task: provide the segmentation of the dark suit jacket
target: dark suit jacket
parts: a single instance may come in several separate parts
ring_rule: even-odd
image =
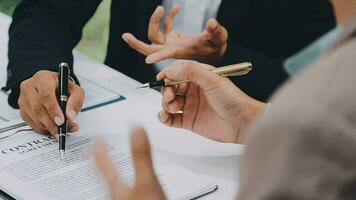
[[[230,37],[227,51],[222,65],[246,61],[251,61],[254,66],[253,73],[244,77],[233,78],[233,81],[244,91],[251,96],[264,101],[287,77],[281,66],[284,59],[290,56],[327,31],[335,26],[334,14],[329,0],[222,0],[217,19],[228,29]],[[43,69],[56,71],[58,63],[65,61],[72,63],[72,50],[81,38],[81,32],[83,27],[95,11],[101,0],[24,0],[15,11],[9,33],[9,56],[7,89],[13,89],[9,99],[9,104],[17,108],[17,101],[19,93],[19,82],[32,76],[36,72]],[[149,19],[155,8],[160,4],[162,0],[112,0],[109,44],[105,63],[110,66],[142,82],[153,81],[156,72],[152,67],[145,65],[144,57],[124,43],[120,36],[125,32],[131,32],[140,39],[148,42],[147,33]]]

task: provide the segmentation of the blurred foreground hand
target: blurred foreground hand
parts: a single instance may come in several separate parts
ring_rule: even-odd
[[[162,200],[166,199],[162,189],[156,176],[153,168],[150,147],[148,139],[146,133],[142,128],[134,130],[131,138],[133,159],[135,169],[136,173],[135,180],[133,187],[129,187],[122,182],[117,174],[116,170],[108,155],[104,142],[98,139],[95,144],[95,155],[97,166],[102,173],[106,181],[111,192],[111,196],[113,200]]]

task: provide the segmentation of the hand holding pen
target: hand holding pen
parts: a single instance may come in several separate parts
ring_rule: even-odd
[[[211,68],[210,71],[220,76],[225,77],[239,76],[248,74],[252,69],[252,64],[249,62],[245,62],[243,63],[235,64],[217,68]],[[184,83],[188,83],[191,81],[189,80],[173,80],[166,78],[165,79],[154,82],[146,83],[138,87],[137,89],[150,88],[163,87],[167,87],[177,85]]]
[[[21,82],[20,89],[20,96],[18,101],[20,110],[20,114],[23,120],[29,125],[38,133],[46,134],[49,133],[55,136],[58,134],[58,126],[64,123],[64,114],[65,114],[68,119],[68,132],[74,132],[78,130],[79,126],[75,121],[76,115],[81,109],[84,98],[84,92],[82,88],[74,82],[70,81],[68,86],[70,95],[68,100],[67,109],[65,112],[62,111],[58,103],[57,93],[56,92],[58,88],[58,72],[44,70],[40,70],[31,77]],[[57,70],[58,66],[55,66]]]
[[[253,120],[263,112],[265,104],[254,99],[248,96],[238,88],[228,79],[216,73],[217,68],[204,64],[193,61],[184,60],[175,62],[166,68],[157,75],[157,80],[162,80],[166,79],[175,80],[188,80],[175,86],[162,87],[163,103],[162,101],[163,108],[159,115],[159,120],[166,125],[174,127],[187,129],[213,140],[231,143],[243,143],[245,136],[245,131]]]

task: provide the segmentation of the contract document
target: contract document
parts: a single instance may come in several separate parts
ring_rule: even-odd
[[[59,160],[57,141],[51,137],[37,134],[27,129],[26,130],[15,134],[7,133],[13,136],[0,140],[0,189],[14,199],[44,199],[48,200],[89,199],[97,200],[104,199],[110,199],[110,195],[105,182],[100,173],[96,167],[93,155],[93,136],[80,133],[73,135],[68,138],[66,156],[64,160]],[[196,174],[184,168],[173,165],[163,165],[161,166],[155,166],[155,170],[164,191],[168,199],[180,200],[187,199],[193,199],[217,190],[217,186],[214,182],[207,178]],[[119,145],[108,145],[109,154],[117,169],[117,173],[123,181],[129,185],[132,184],[135,176],[128,140],[121,140]]]

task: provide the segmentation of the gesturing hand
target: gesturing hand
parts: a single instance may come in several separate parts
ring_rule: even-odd
[[[113,164],[110,160],[104,144],[102,140],[97,140],[95,144],[95,156],[98,168],[100,169],[108,185],[111,192],[111,196],[113,200],[162,200],[166,199],[161,187],[155,174],[153,168],[150,150],[150,146],[146,135],[144,129],[136,129],[133,133],[131,138],[133,159],[135,170],[136,170],[135,183],[133,187],[129,187],[125,185],[120,180],[117,174]]]
[[[229,79],[221,77],[209,70],[214,67],[193,61],[179,60],[166,68],[157,75],[157,81],[166,78],[173,80],[190,80],[190,83],[184,83],[174,87],[167,87],[162,90],[163,98],[163,110],[160,114],[159,120],[168,126],[187,129],[213,140],[232,143],[243,143],[246,130],[254,119],[261,114],[265,106],[264,104],[248,96],[233,84]]]
[[[23,120],[29,124],[37,133],[50,133],[54,135],[58,134],[58,126],[64,123],[64,114],[61,110],[57,101],[56,90],[58,86],[58,73],[44,70],[38,72],[32,77],[22,82],[20,86],[20,96],[18,102],[20,109],[20,114]],[[66,113],[65,113],[68,119],[68,126],[69,132],[74,132],[79,129],[79,125],[74,122],[77,115],[81,109],[84,98],[84,92],[80,86],[69,80],[69,88],[70,96],[68,100]]]
[[[178,33],[174,31],[174,18],[178,13],[180,9],[178,5],[174,5],[172,9],[169,11],[165,20],[164,33],[160,31],[160,21],[164,13],[164,9],[161,5],[157,8],[151,17],[149,24],[148,37],[152,44],[147,44],[135,38],[132,34],[128,33],[123,34],[122,38],[134,49],[147,56],[146,62],[150,64],[158,62],[169,58],[197,60],[201,62],[216,65],[221,62],[221,60],[226,51],[227,45],[228,34],[225,28],[218,23],[215,19],[211,19],[207,22],[205,30],[199,34],[194,34]]]

